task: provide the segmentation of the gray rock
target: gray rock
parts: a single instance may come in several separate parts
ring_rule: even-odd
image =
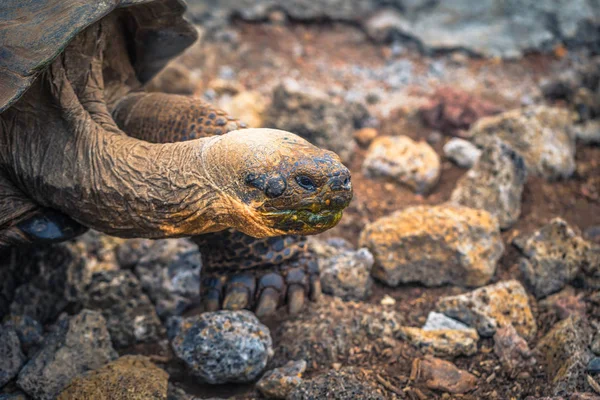
[[[523,255],[519,264],[527,284],[538,299],[558,291],[564,287],[581,273],[590,272],[595,268],[597,269],[600,262],[600,256],[594,252],[592,246],[573,231],[563,219],[556,218],[527,238],[518,238],[513,242],[521,251]]]
[[[43,326],[39,322],[28,316],[11,316],[6,323],[6,326],[12,328],[16,332],[21,344],[21,348],[28,356],[32,356],[37,351],[43,340],[44,336]]]
[[[26,359],[22,352],[20,342],[16,332],[12,328],[0,325],[0,388],[2,387],[15,377],[16,377],[20,370]]]
[[[396,286],[402,283],[418,282],[428,286],[437,286],[449,283],[462,286],[480,286],[486,284],[494,274],[498,260],[504,251],[504,247],[500,234],[497,219],[487,212],[449,204],[444,204],[437,206],[418,206],[399,211],[368,224],[360,235],[360,246],[368,248],[376,259],[372,271],[374,277],[391,286]]]
[[[488,337],[494,335],[498,327],[502,327],[512,324],[520,335],[527,339],[533,338],[537,330],[536,322],[533,316],[529,303],[528,294],[520,283],[514,279],[510,281],[504,281],[475,290],[461,295],[444,297],[439,300],[436,306],[436,310],[450,317],[461,321],[477,330],[481,336]]]
[[[335,104],[326,94],[315,88],[302,87],[298,82],[288,79],[282,84],[276,87],[273,92],[272,106],[267,110],[265,118],[265,126],[291,131],[299,135],[317,146],[334,151],[345,161],[349,160],[354,148],[353,134],[356,129],[361,128],[363,124],[369,117],[368,111],[362,104],[354,102],[348,102],[344,104]]]
[[[254,315],[247,311],[217,311],[188,318],[172,317],[169,321],[168,333],[171,340],[171,345],[176,356],[186,364],[192,374],[211,384],[231,382],[249,382],[258,377],[264,369],[273,353],[271,336],[268,328],[260,323]]]
[[[473,167],[460,179],[451,195],[450,201],[454,203],[472,208],[485,210],[497,217],[501,229],[510,228],[519,218],[521,211],[521,199],[527,176],[527,171],[523,158],[505,143],[495,138],[490,138],[487,142],[480,157]]]
[[[441,330],[445,329],[452,330],[466,330],[471,328],[461,322],[451,318],[441,313],[435,312],[429,312],[425,325],[421,328],[424,330]]]
[[[117,261],[121,268],[130,269],[135,267],[138,263],[149,251],[149,249],[157,242],[149,239],[136,238],[138,239],[130,239],[119,245],[115,249],[115,253]]]
[[[540,360],[543,364],[548,375],[552,393],[556,396],[575,392],[579,388],[586,387],[586,368],[593,357],[588,348],[592,337],[592,331],[586,319],[579,316],[572,316],[557,323],[538,343],[535,350],[540,356]]]
[[[305,380],[288,394],[287,400],[303,400],[320,399],[343,400],[349,399],[360,400],[382,400],[385,398],[379,394],[371,384],[363,379],[359,379],[359,372],[352,368],[345,368],[339,371],[332,370],[324,374],[319,375],[309,380]]]
[[[319,265],[321,272],[321,283],[323,292],[329,294],[339,297],[345,300],[361,300],[366,298],[370,293],[372,284],[371,271],[374,261],[372,254],[365,247],[357,251],[351,250],[347,251],[343,251],[339,254],[329,258],[323,259],[319,258]]]
[[[338,20],[360,25],[376,40],[391,40],[408,37],[427,50],[448,50],[463,49],[486,56],[518,57],[528,50],[551,50],[557,43],[564,43],[571,47],[584,47],[599,52],[597,27],[600,14],[597,2],[590,0],[540,2],[533,0],[485,0],[474,3],[470,0],[422,1],[392,0],[325,0],[317,2],[309,0],[233,0],[209,1],[191,0],[190,5],[190,15],[195,21],[208,28],[224,27],[231,16],[238,16],[246,20],[265,21],[274,8],[297,20]]]
[[[106,320],[106,324],[115,348],[121,348],[131,346],[137,343],[155,341],[165,333],[154,307],[147,295],[143,293],[140,283],[132,272],[119,270],[99,273],[94,275],[92,281],[87,290],[84,307],[101,312]]]
[[[257,21],[267,19],[274,8],[280,10],[288,16],[296,20],[328,19],[344,21],[355,21],[376,10],[381,0],[329,0],[317,2],[306,0],[283,1],[279,0],[221,0],[217,2],[195,0],[190,2],[189,13],[194,21],[200,23],[207,28],[221,27],[226,24],[231,16],[237,15],[244,19]],[[399,3],[399,0],[393,0],[393,2]]]
[[[306,361],[301,360],[299,361],[291,361],[279,368],[276,368],[265,373],[257,383],[256,387],[266,398],[285,399],[290,392],[296,387],[302,383],[302,375],[306,369]]]
[[[443,150],[445,156],[461,168],[471,168],[481,155],[481,150],[477,146],[466,140],[458,138],[452,138],[444,145]]]
[[[96,369],[117,358],[117,354],[113,347],[106,325],[106,321],[99,312],[84,310],[74,317],[62,316],[44,340],[42,349],[22,368],[18,376],[17,385],[30,396],[40,400],[53,400],[72,379],[88,371]]]
[[[399,183],[407,186],[417,193],[425,193],[429,191],[437,184],[440,174],[440,158],[430,145],[425,142],[416,142],[405,136],[379,136],[370,145],[362,167],[365,176],[372,178],[383,177],[390,178]]]
[[[168,387],[167,400],[200,400],[200,399],[187,393],[181,388],[177,386],[172,383],[169,383]],[[210,400],[221,400],[216,398],[210,398],[212,399],[207,399]]]
[[[79,301],[84,290],[91,278],[91,271],[88,267],[82,248],[72,243],[62,243],[37,249],[19,259],[19,279],[22,283],[15,291],[13,300],[10,306],[10,313],[14,316],[27,316],[43,324],[54,321],[65,307],[71,302]]]
[[[0,400],[29,400],[29,397],[28,397],[23,393],[19,391],[8,394],[4,394],[0,393]]]
[[[495,136],[508,144],[511,148],[522,156],[530,174],[544,177],[551,180],[570,177],[575,170],[575,137],[573,129],[573,114],[567,110],[543,106],[533,106],[509,111],[498,115],[480,119],[473,125],[468,134],[476,144],[483,146],[489,141],[489,136]]]
[[[180,315],[187,309],[200,303],[200,272],[202,267],[201,256],[197,246],[188,239],[168,239],[155,241],[135,267],[135,271],[145,291],[155,304],[158,315],[163,319],[173,315]]]

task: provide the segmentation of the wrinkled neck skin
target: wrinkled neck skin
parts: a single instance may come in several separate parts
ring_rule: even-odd
[[[235,188],[225,179],[226,173],[219,167],[224,156],[220,144],[221,136],[168,144],[154,144],[129,137],[110,123],[102,111],[94,111],[95,103],[86,105],[84,99],[78,98],[66,80],[49,71],[61,69],[51,68],[16,104],[0,116],[0,166],[8,174],[15,185],[39,205],[60,210],[83,225],[120,237],[139,237],[160,238],[196,235],[222,230],[231,227],[264,237],[268,232],[261,231],[259,217],[253,216],[252,210],[235,198]]]

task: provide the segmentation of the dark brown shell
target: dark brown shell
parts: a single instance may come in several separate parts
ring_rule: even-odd
[[[170,59],[179,54],[197,39],[197,31],[182,16],[186,8],[183,0],[0,0],[0,113],[9,107],[27,90],[34,80],[61,52],[73,38],[84,29],[116,9],[126,7],[131,16],[132,25],[129,29],[132,36],[130,56],[139,79],[142,83],[146,82],[162,69]]]

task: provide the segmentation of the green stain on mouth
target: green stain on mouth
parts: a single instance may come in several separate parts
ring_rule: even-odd
[[[343,215],[343,210],[330,210],[315,212],[305,209],[298,210],[288,210],[264,213],[265,215],[274,220],[274,227],[281,230],[300,232],[320,232],[328,229],[336,225]]]

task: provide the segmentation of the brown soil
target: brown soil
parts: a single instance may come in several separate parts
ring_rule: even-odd
[[[374,90],[385,94],[379,101],[369,106],[372,113],[380,118],[379,135],[406,135],[425,141],[431,133],[416,117],[410,102],[393,103],[396,95],[408,96],[412,99],[422,99],[437,87],[445,85],[458,86],[507,108],[518,106],[523,96],[536,96],[539,80],[571,65],[570,57],[556,58],[552,56],[530,55],[517,61],[505,62],[497,60],[469,59],[454,64],[451,55],[427,57],[410,50],[395,58],[389,46],[371,43],[360,30],[344,25],[315,25],[281,26],[265,24],[258,25],[237,23],[233,28],[239,35],[239,41],[232,46],[209,41],[196,47],[182,58],[185,65],[202,71],[202,79],[196,93],[203,93],[210,81],[217,76],[220,67],[227,65],[237,72],[237,79],[245,89],[257,90],[268,96],[272,88],[284,78],[290,76],[324,89],[335,87],[367,93]],[[513,378],[498,370],[498,360],[492,353],[493,340],[487,339],[480,342],[480,350],[476,356],[453,359],[455,364],[480,376],[478,388],[474,393],[454,397],[431,391],[408,389],[411,361],[421,353],[403,343],[391,353],[379,354],[372,353],[351,359],[351,364],[360,368],[365,378],[373,383],[386,398],[408,398],[517,399],[548,394],[548,379],[539,367]],[[516,264],[518,253],[509,243],[517,235],[533,231],[557,215],[582,231],[600,224],[600,148],[580,146],[577,150],[577,172],[570,180],[549,182],[539,178],[529,178],[523,197],[523,210],[519,223],[503,234],[507,249],[499,265],[494,281],[520,277]],[[458,179],[465,171],[447,161],[443,162],[440,182],[430,194],[421,197],[394,183],[364,178],[360,168],[365,154],[365,149],[358,149],[350,165],[355,192],[355,198],[339,225],[322,236],[327,237],[341,236],[356,245],[361,231],[365,224],[389,213],[412,205],[441,203],[447,200]],[[394,289],[377,283],[368,303],[378,304],[385,294],[396,299],[395,311],[409,324],[421,325],[439,297],[464,291],[456,287],[426,288],[415,286],[401,286]],[[381,79],[354,73],[351,66],[376,70],[395,60],[410,60],[414,66],[409,81],[400,89],[389,88]],[[174,374],[176,378],[185,381],[185,387],[201,397],[215,396],[241,398],[260,397],[251,385],[197,386],[181,375]],[[541,316],[532,297],[539,328],[537,341],[555,321],[552,317]],[[442,75],[432,76],[428,72],[434,63],[444,63]],[[315,376],[330,366],[319,366],[307,376]],[[441,155],[442,144],[449,138],[445,137],[433,147]],[[592,319],[592,305],[587,305]]]

